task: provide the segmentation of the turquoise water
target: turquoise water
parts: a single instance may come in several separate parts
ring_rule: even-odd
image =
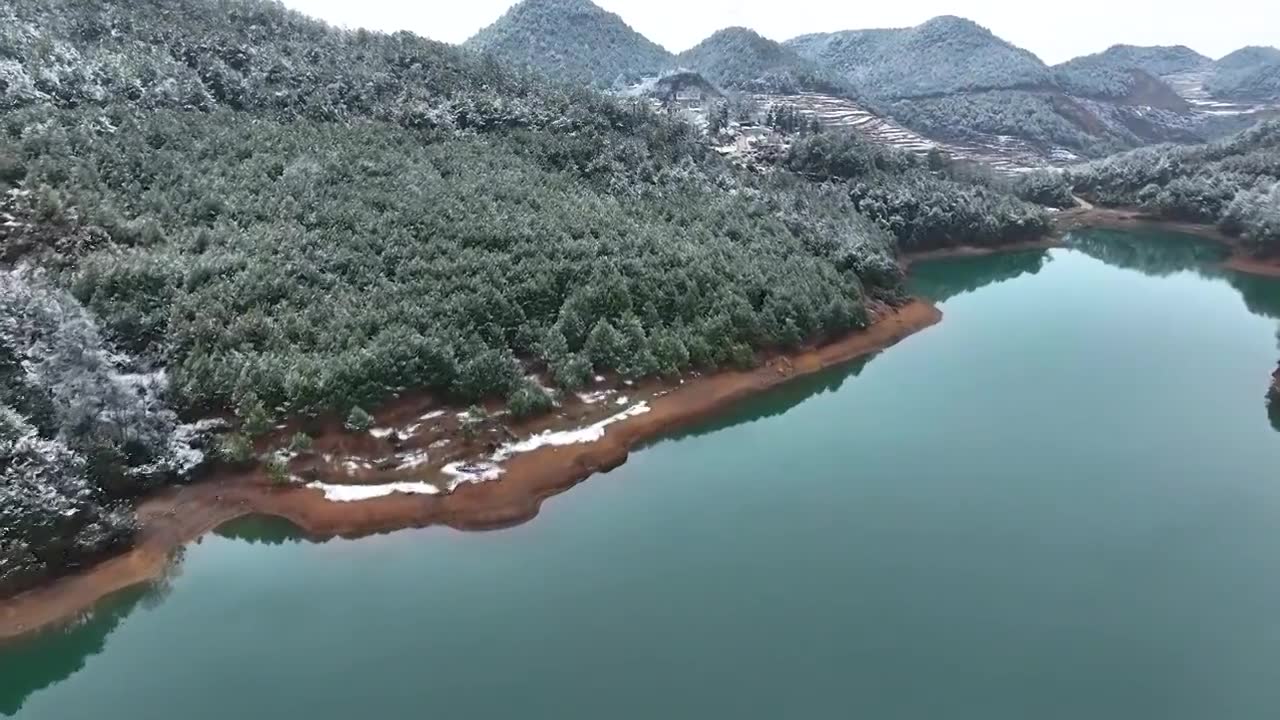
[[[535,522],[501,532],[412,531],[358,541],[304,542],[276,521],[243,521],[188,548],[164,584],[111,599],[83,624],[0,651],[0,713],[35,719],[106,718],[687,718],[1258,719],[1280,717],[1280,437],[1269,418],[1265,392],[1276,363],[1280,283],[1207,270],[1217,251],[1192,240],[1097,232],[1073,235],[1073,248],[921,265],[914,272],[915,291],[940,300],[945,322],[869,360],[759,396],[718,421],[636,452],[627,464],[548,502]]]

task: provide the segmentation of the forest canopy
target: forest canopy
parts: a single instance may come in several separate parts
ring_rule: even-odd
[[[457,404],[491,400],[523,415],[548,410],[549,399],[531,377],[560,391],[574,390],[598,372],[641,377],[753,364],[762,352],[811,344],[867,325],[872,305],[902,300],[898,250],[1020,238],[1047,226],[1044,212],[991,186],[936,174],[918,158],[884,157],[846,137],[820,133],[762,168],[722,159],[699,129],[638,99],[615,98],[414,35],[337,30],[265,0],[13,0],[0,7],[0,301],[7,312],[0,333],[0,593],[19,588],[128,544],[134,531],[130,503],[155,488],[188,479],[207,455],[240,464],[254,460],[251,438],[291,415],[339,417],[356,429],[370,425],[367,409],[411,388]],[[214,445],[204,435],[214,417],[239,432]],[[568,1],[536,0],[525,11]]]
[[[1166,145],[1144,148],[1072,169],[1068,175],[1077,192],[1088,199],[1105,205],[1138,206],[1166,218],[1204,223],[1217,223],[1227,233],[1241,237],[1255,254],[1273,256],[1280,252],[1280,121],[1271,120],[1231,138],[1209,144],[1184,146]]]
[[[556,81],[607,87],[623,77],[628,82],[646,76],[653,76],[671,68],[674,59],[670,53],[631,28],[616,14],[605,11],[588,0],[524,0],[515,5],[493,24],[483,29],[465,43],[465,48],[486,53],[510,66],[533,68]]]
[[[676,60],[679,65],[699,72],[723,88],[766,94],[795,94],[803,92],[818,92],[840,95],[849,95],[853,93],[852,87],[835,73],[813,61],[802,57],[795,52],[746,28],[736,27],[718,31],[693,48],[680,54]]]

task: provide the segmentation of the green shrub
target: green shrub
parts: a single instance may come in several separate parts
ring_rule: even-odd
[[[313,439],[307,434],[302,432],[298,432],[290,439],[289,450],[296,453],[302,453],[309,452],[313,446]]]
[[[587,385],[591,381],[593,372],[591,362],[585,355],[572,352],[550,366],[552,378],[556,385],[570,391],[579,389]]]
[[[277,457],[272,457],[265,465],[264,470],[269,483],[274,486],[285,486],[292,483],[292,477],[287,462],[281,458]]]
[[[273,420],[265,406],[254,394],[250,393],[242,401],[237,410],[237,415],[241,418],[241,430],[250,437],[259,437],[268,433],[273,429]]]
[[[25,177],[27,171],[25,166],[16,156],[1,150],[0,151],[0,187],[14,186],[21,182]]]
[[[253,443],[245,435],[238,433],[231,433],[221,437],[218,444],[218,456],[224,462],[234,466],[243,466],[252,462],[254,455]]]
[[[554,400],[546,390],[531,380],[525,380],[517,390],[512,393],[508,400],[507,407],[514,418],[521,419],[536,416],[550,411],[554,406]]]
[[[357,406],[351,410],[346,419],[344,426],[348,431],[355,432],[366,432],[372,428],[374,423],[374,419],[368,412]]]

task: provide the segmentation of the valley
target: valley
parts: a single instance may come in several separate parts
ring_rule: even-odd
[[[880,598],[906,624],[965,634],[934,587],[981,579],[1016,589],[1008,609],[1061,651],[1071,641],[1034,614],[1063,589],[1048,575],[1023,588],[1017,568],[1045,567],[1016,553],[1048,526],[1078,581],[1090,572],[1075,549],[1149,559],[1174,531],[1207,521],[1223,548],[1253,547],[1273,517],[1236,525],[1200,512],[1266,493],[1280,420],[1274,336],[1280,315],[1280,50],[1249,46],[1214,60],[1186,46],[1116,46],[1054,66],[965,17],[941,16],[908,28],[841,28],[776,40],[747,27],[723,27],[688,49],[664,47],[590,0],[522,0],[457,46],[411,34],[336,27],[270,0],[11,0],[0,5],[0,641],[0,713],[60,718],[109,685],[124,714],[151,696],[103,669],[155,658],[160,647],[216,647],[220,631],[247,617],[265,624],[193,663],[212,678],[236,674],[233,658],[279,648],[291,693],[323,674],[307,646],[364,629],[376,640],[354,649],[403,669],[445,663],[405,629],[456,616],[442,631],[477,668],[544,649],[537,631],[576,626],[585,598],[606,597],[639,618],[663,607],[723,640],[688,650],[712,667],[735,668],[749,626],[777,631],[779,658],[809,645],[834,656],[853,647],[802,623],[822,577],[841,580],[831,618],[857,617],[871,579],[908,593]],[[429,587],[405,579],[422,559],[381,566],[382,533],[435,526],[516,534],[434,535],[465,559],[490,546],[513,554],[432,566]],[[633,662],[662,670],[665,647],[619,654],[590,641],[617,625],[607,613],[575,637],[564,667],[602,656],[606,688]],[[904,577],[886,569],[861,536],[849,516],[889,534],[938,531]],[[290,521],[261,541],[305,547],[279,565],[202,554],[202,538],[245,559],[256,528],[263,515]],[[556,514],[581,502],[588,508],[561,538],[579,554],[623,552],[607,569],[578,567],[556,542],[508,548],[509,538],[557,534]],[[1234,553],[1238,568],[1197,560],[1193,536],[1174,567],[1232,584],[1256,576],[1253,553]],[[1145,643],[1207,617],[1234,634],[1233,616],[1200,602],[1170,606],[1174,621],[1133,635]],[[173,618],[135,634],[140,585],[181,593]],[[1037,657],[1046,679],[1062,670],[1021,635],[985,628],[1004,643],[983,671],[1006,672],[1008,657]],[[779,584],[728,598],[708,578],[745,591],[766,560],[813,596]],[[361,707],[395,715],[384,673],[368,672]],[[1276,685],[1217,678],[1251,712]],[[264,708],[271,698],[196,693],[200,713],[241,701]],[[725,695],[733,677],[683,688],[691,706]],[[518,690],[552,717],[559,694],[543,681]],[[1078,651],[1081,667],[1112,656],[1102,634]],[[435,669],[455,689],[480,680],[457,664]],[[458,703],[490,701],[489,717],[513,713],[478,685]],[[680,564],[684,551],[717,558],[716,572]],[[1068,614],[1084,626],[1108,618],[1073,601]],[[1237,441],[1221,459],[1185,440]],[[973,541],[968,557],[947,556],[948,533]],[[870,663],[890,688],[915,675]],[[922,635],[903,668],[934,657]],[[766,661],[733,672],[771,676],[786,669]],[[199,582],[187,585],[177,572],[189,551]],[[1238,485],[1204,485],[1227,463]],[[1279,597],[1268,585],[1248,596],[1262,608]],[[1268,668],[1280,649],[1260,642],[1255,657]],[[1176,685],[1177,673],[1152,671],[1152,683]],[[974,512],[1011,501],[1019,514]],[[1010,707],[1041,708],[1045,690]],[[1133,516],[1157,525],[1135,537]],[[893,498],[923,478],[920,495]],[[334,565],[307,564],[332,549]],[[272,668],[245,664],[259,682]]]

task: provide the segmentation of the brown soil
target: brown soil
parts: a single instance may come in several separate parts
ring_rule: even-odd
[[[816,372],[880,350],[941,321],[941,311],[926,302],[914,301],[896,310],[886,311],[867,329],[815,349],[777,356],[755,370],[725,372],[687,380],[681,385],[654,392],[649,400],[650,412],[613,424],[599,442],[542,449],[509,459],[502,480],[464,487],[443,496],[393,495],[357,503],[336,503],[325,500],[320,492],[298,486],[271,488],[259,470],[223,475],[193,485],[168,490],[143,502],[138,509],[141,530],[136,547],[90,569],[0,602],[0,642],[73,620],[106,595],[161,576],[176,549],[229,521],[247,515],[267,515],[287,519],[312,537],[358,537],[413,527],[444,525],[463,530],[497,529],[522,523],[535,518],[544,500],[565,491],[594,474],[624,464],[631,449],[661,435],[711,417],[740,400],[798,377]],[[422,409],[420,404],[399,411],[408,416]]]

